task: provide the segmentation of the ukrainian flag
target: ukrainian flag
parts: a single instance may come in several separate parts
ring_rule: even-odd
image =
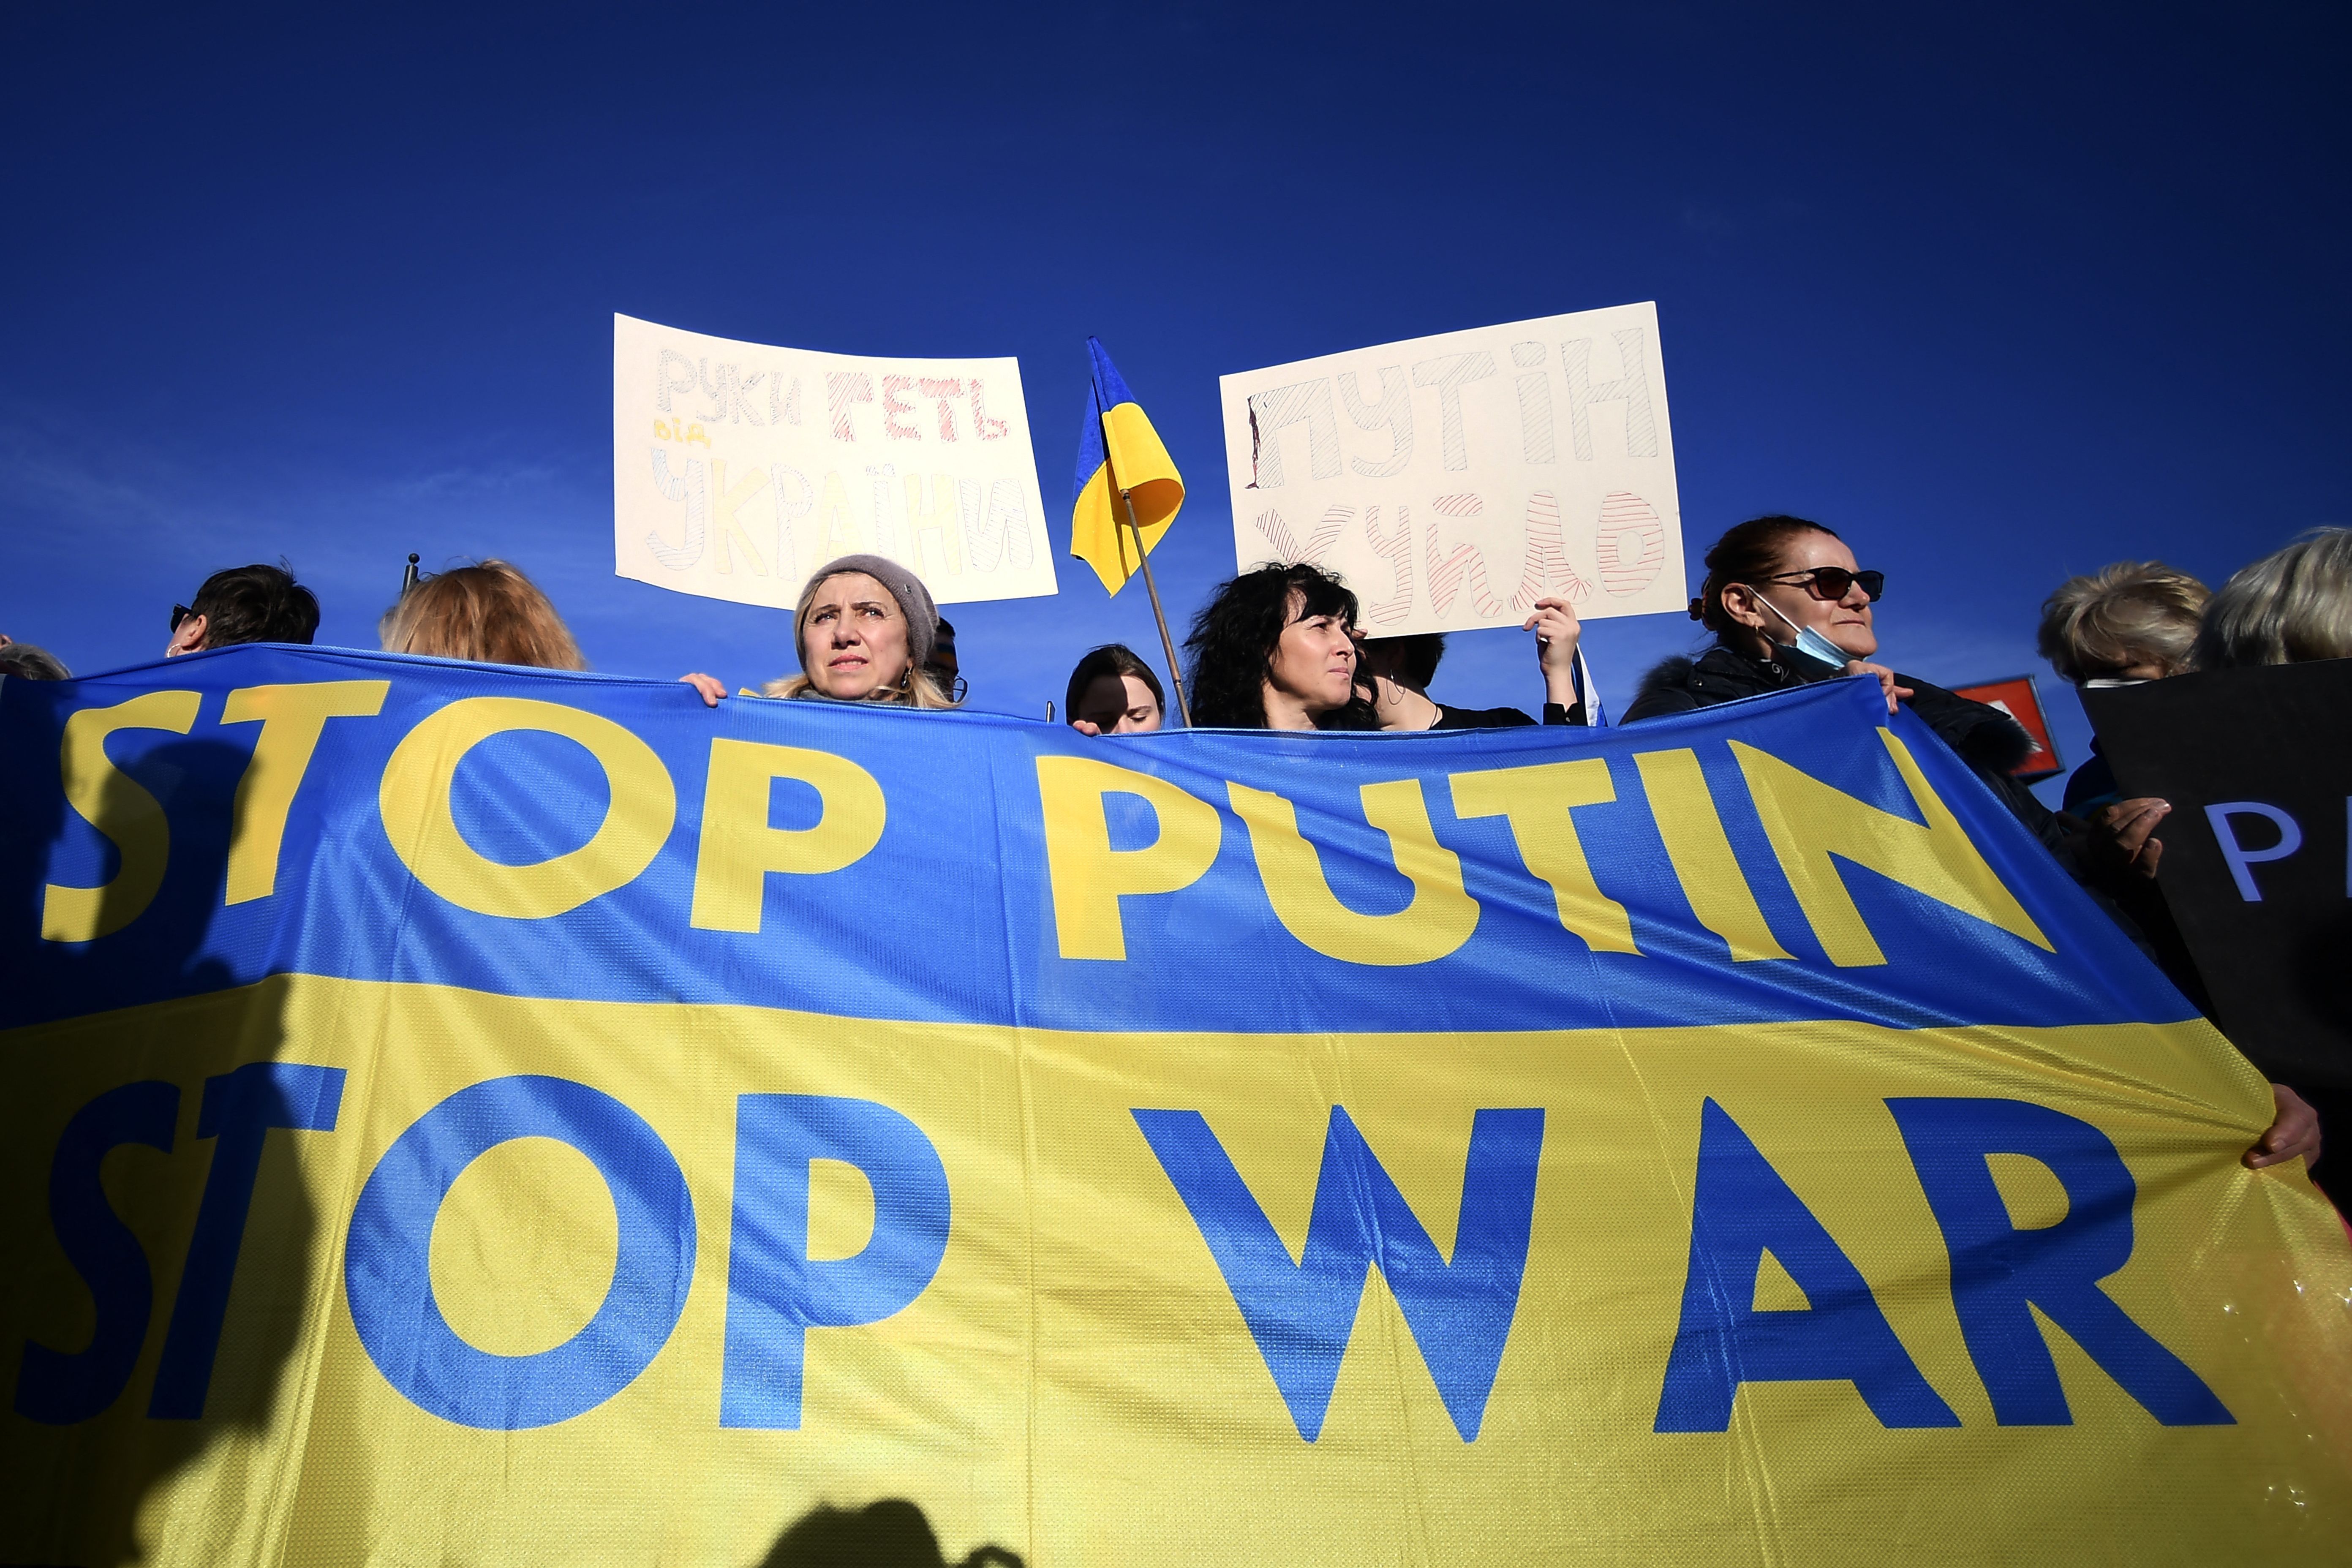
[[[1091,372],[1088,412],[1083,425],[1074,491],[1071,554],[1093,566],[1108,592],[1116,594],[1141,565],[1118,492],[1126,490],[1147,550],[1158,544],[1184,501],[1184,483],[1157,433],[1097,339],[1087,338]]]
[[[232,646],[77,680],[0,682],[0,1563],[552,1563],[574,1567],[899,1561],[918,1531],[969,1560],[1250,1566],[1271,1556],[1255,1517],[1275,1499],[1298,1564],[2285,1563],[2352,1531],[2352,1247],[2299,1162],[2256,1172],[2239,1159],[2274,1115],[2273,1091],[1908,707],[1889,715],[1875,682],[1832,679],[1642,727],[1287,736],[1211,728],[1109,744],[1055,723],[911,718],[872,702],[702,702],[673,683],[288,644]],[[896,966],[874,931],[953,931]]]

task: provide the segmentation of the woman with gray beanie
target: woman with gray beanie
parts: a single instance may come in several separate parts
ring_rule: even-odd
[[[831,561],[813,574],[799,597],[793,626],[802,674],[768,682],[762,694],[774,698],[876,702],[928,709],[948,709],[954,705],[926,669],[940,621],[932,599],[919,579],[903,566],[874,554],[855,554]],[[682,677],[713,707],[725,694],[725,687],[712,676],[698,673]]]

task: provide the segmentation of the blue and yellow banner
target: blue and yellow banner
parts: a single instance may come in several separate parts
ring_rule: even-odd
[[[1089,384],[1087,410],[1083,421],[1074,488],[1071,554],[1093,567],[1108,593],[1115,594],[1143,566],[1143,552],[1155,548],[1181,509],[1185,494],[1182,479],[1152,425],[1097,340],[1088,337]]]
[[[1382,735],[1179,731],[1104,740],[995,716],[738,699],[709,710],[684,686],[308,649],[239,647],[73,683],[0,682],[0,1562],[752,1563],[814,1507],[911,1500],[953,1556],[991,1542],[1040,1563],[2209,1562],[2336,1552],[2352,1526],[2352,1250],[2297,1166],[2254,1173],[2238,1161],[2272,1117],[2269,1091],[1922,725],[1846,681],[1633,728]]]

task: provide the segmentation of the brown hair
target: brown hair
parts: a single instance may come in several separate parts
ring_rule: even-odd
[[[2138,664],[2156,664],[2171,675],[2188,668],[2200,613],[2210,595],[2201,581],[2158,562],[2121,562],[2091,574],[2069,578],[2043,602],[2037,649],[2063,679],[2075,684],[2109,677]]]
[[[1167,702],[1158,675],[1134,652],[1122,644],[1108,644],[1092,649],[1075,666],[1066,689],[1064,722],[1073,723],[1078,719],[1077,709],[1085,693],[1096,680],[1107,676],[1132,677],[1143,682],[1165,714]]]
[[[1688,617],[1701,622],[1719,638],[1734,637],[1745,629],[1724,607],[1722,595],[1725,586],[1736,584],[1753,584],[1780,572],[1789,541],[1807,530],[1837,538],[1835,531],[1815,521],[1785,514],[1770,514],[1746,521],[1727,531],[1705,555],[1706,574],[1698,596],[1689,602]]]
[[[588,664],[553,605],[520,569],[503,560],[491,559],[425,577],[385,614],[379,627],[384,651],[563,670],[586,670]]]

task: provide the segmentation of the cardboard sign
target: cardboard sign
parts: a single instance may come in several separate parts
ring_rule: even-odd
[[[1654,306],[1642,303],[1444,334],[1222,377],[1221,383],[1237,567],[1306,560],[1340,574],[1360,596],[1368,632],[1381,636],[1520,624],[1542,596],[1566,596],[1584,619],[1683,610],[1686,600],[1677,494]]]
[[[1957,695],[1993,707],[2015,720],[2027,732],[2033,743],[2032,752],[2011,772],[2021,780],[2031,783],[2052,777],[2065,770],[2055,744],[2032,675],[2026,675],[1953,689]]]
[[[2161,796],[2174,807],[2157,832],[2164,846],[2159,884],[2196,961],[2227,1035],[2274,1079],[2341,1095],[2352,1088],[2352,858],[2347,837],[2352,810],[2352,659],[2269,668],[2222,669],[2114,689],[2084,690],[2084,702],[2125,796]]]
[[[843,554],[870,552],[914,569],[941,605],[1052,595],[1057,588],[1016,360],[880,359],[775,347],[706,336],[615,315],[614,374],[614,543],[616,574],[702,596],[790,609],[814,569]]]

